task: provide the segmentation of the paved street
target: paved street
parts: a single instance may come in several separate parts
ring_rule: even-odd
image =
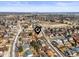
[[[19,34],[21,33],[22,29],[20,25],[21,24],[18,24],[19,28],[18,32],[14,40],[12,48],[12,55],[14,58],[15,54],[15,48],[18,38]]]
[[[42,28],[42,32],[44,36],[47,43],[48,43],[52,50],[54,50],[56,52],[58,52],[56,53],[60,56],[58,57],[64,57],[64,55],[55,47],[54,47],[45,35],[44,30],[43,32],[44,28]]]

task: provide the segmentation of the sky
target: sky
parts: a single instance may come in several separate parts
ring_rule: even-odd
[[[79,1],[0,1],[0,12],[79,12]]]

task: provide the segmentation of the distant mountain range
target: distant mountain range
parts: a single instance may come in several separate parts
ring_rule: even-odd
[[[65,15],[63,14],[68,15],[79,15],[79,12],[0,12],[0,15],[13,14],[62,14]]]

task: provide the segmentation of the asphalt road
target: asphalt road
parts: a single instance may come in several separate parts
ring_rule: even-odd
[[[18,39],[19,34],[21,33],[22,29],[20,25],[20,23],[18,23],[19,29],[17,34],[13,42],[12,48],[11,52],[13,53],[11,53],[12,57],[15,57],[15,51],[16,43]]]
[[[54,47],[45,35],[44,30],[44,28],[42,28],[42,33],[45,38],[45,39],[47,43],[51,48],[52,52],[54,50],[58,55],[60,57],[64,57],[64,54],[59,51],[56,47]]]

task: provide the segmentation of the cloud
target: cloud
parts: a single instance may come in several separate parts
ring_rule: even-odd
[[[19,2],[21,1],[17,2],[15,1],[11,1],[9,2],[0,2],[0,11],[5,12],[79,12],[79,2],[70,2],[72,1],[68,2],[67,1],[65,2],[60,1],[58,2],[51,2],[45,1],[41,2],[43,1],[39,2],[31,2],[33,1],[29,2],[25,1],[27,2]]]
[[[57,1],[56,6],[71,6],[69,7],[75,6],[79,6],[79,2],[78,1],[72,2],[74,1],[66,1],[62,2],[58,2]]]

